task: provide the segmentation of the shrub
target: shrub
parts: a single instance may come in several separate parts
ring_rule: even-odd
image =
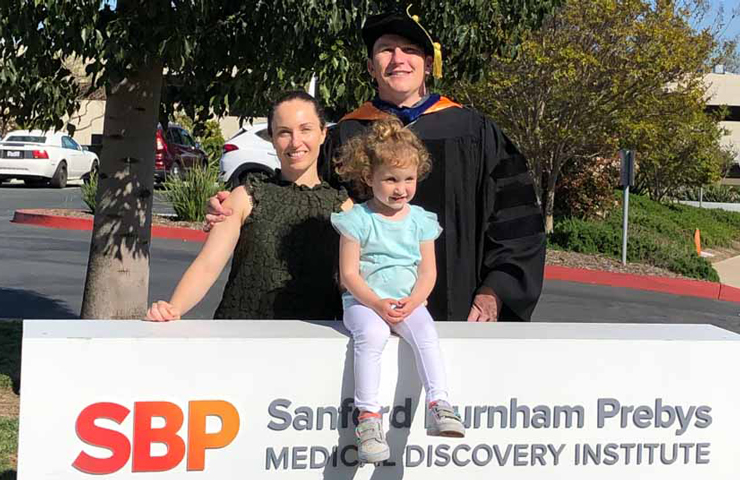
[[[618,185],[619,177],[619,160],[615,158],[599,158],[584,160],[576,160],[566,163],[563,167],[556,186],[555,207],[555,215],[582,218],[592,218],[603,217],[615,202],[615,189]]]
[[[98,186],[98,176],[97,172],[91,172],[88,180],[84,182],[81,188],[82,198],[85,203],[94,215],[96,208],[96,198]]]
[[[701,195],[702,200],[708,202],[731,203],[740,203],[740,188],[735,186],[727,185],[711,185],[704,188],[703,195]],[[689,188],[682,191],[677,194],[677,199],[679,200],[700,201],[700,188]]]
[[[693,243],[693,234],[697,228],[701,231],[702,245],[706,247],[727,247],[738,241],[740,234],[740,213],[717,210],[709,210],[678,204],[665,205],[637,195],[630,195],[629,233],[627,257],[630,262],[645,263],[664,268],[689,277],[713,281],[719,281],[717,273],[707,260],[696,255]],[[621,259],[622,231],[622,211],[621,206],[611,209],[604,220],[592,221],[571,217],[559,219],[555,224],[554,231],[547,240],[553,248],[591,254],[598,253]]]
[[[224,189],[223,184],[218,181],[218,169],[212,165],[205,167],[197,165],[187,170],[183,178],[173,177],[168,177],[164,183],[164,195],[171,204],[179,220],[188,221],[203,221],[205,217],[206,206],[207,200],[217,192]]]

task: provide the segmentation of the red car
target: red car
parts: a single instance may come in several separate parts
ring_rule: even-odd
[[[176,124],[170,123],[165,131],[160,123],[157,130],[156,137],[155,166],[155,182],[162,182],[169,176],[182,177],[186,169],[191,168],[196,165],[207,166],[208,160],[205,152],[186,129]]]

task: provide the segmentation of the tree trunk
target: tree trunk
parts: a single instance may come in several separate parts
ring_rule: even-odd
[[[551,158],[550,171],[546,172],[542,177],[541,184],[541,195],[540,199],[543,216],[545,220],[545,234],[552,234],[554,226],[554,210],[555,188],[558,176],[562,167],[562,162],[557,162],[555,158]]]
[[[146,311],[148,299],[149,265],[155,144],[155,138],[163,72],[162,63],[157,63],[145,67],[108,90],[106,104],[103,142],[95,216],[82,306],[81,317],[87,319],[131,319],[142,318]]]
[[[545,221],[545,233],[550,235],[553,231],[554,227],[554,221],[553,217],[555,192],[554,188],[548,186],[544,193],[544,201],[543,205]]]

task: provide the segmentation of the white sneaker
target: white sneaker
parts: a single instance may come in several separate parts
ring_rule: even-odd
[[[361,464],[370,463],[380,463],[390,458],[390,450],[385,438],[382,425],[382,418],[368,415],[361,419],[356,429],[356,433],[358,448],[358,460]]]
[[[465,436],[465,428],[460,417],[447,402],[443,401],[429,403],[429,421],[427,429],[427,435],[434,436],[462,438]]]

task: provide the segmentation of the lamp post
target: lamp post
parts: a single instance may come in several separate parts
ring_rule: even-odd
[[[628,225],[629,197],[629,188],[634,185],[634,150],[622,149],[620,152],[620,183],[623,189],[623,226],[622,249],[622,262],[625,266],[627,262],[627,247]]]

